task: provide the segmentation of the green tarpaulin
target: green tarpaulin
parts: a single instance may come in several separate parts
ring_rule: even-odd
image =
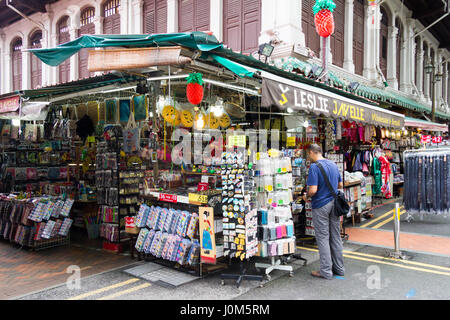
[[[206,52],[223,46],[214,36],[201,32],[194,32],[190,33],[155,34],[145,35],[85,35],[75,40],[59,45],[55,48],[41,49],[28,49],[45,63],[51,66],[57,66],[70,57],[84,48],[109,47],[143,47],[166,46],[176,46],[178,45]]]

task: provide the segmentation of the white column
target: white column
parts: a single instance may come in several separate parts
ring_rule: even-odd
[[[422,97],[424,93],[423,86],[424,58],[423,45],[423,41],[419,36],[418,46],[416,49],[417,71],[416,69],[417,76],[417,80],[415,84],[419,92],[418,93],[419,96]]]
[[[364,39],[363,66],[363,76],[370,80],[376,80],[378,77],[378,72],[376,66],[379,60],[379,42],[380,24],[381,14],[379,8],[369,6],[366,2],[365,4],[364,31]]]
[[[8,70],[8,64],[7,66],[6,61],[7,47],[5,43],[6,38],[6,34],[2,32],[0,34],[0,51],[1,49],[0,56],[0,94],[4,94],[7,93],[6,89],[5,89],[7,81],[6,74],[7,68]]]
[[[74,81],[79,79],[79,61],[78,54],[75,54],[70,57],[70,81]],[[69,30],[70,37],[70,41],[76,40],[77,36],[77,31],[78,29],[74,27],[70,27]]]
[[[448,95],[449,93],[448,88],[449,74],[448,67],[448,63],[445,63],[443,66],[444,75],[443,76],[443,83],[442,81],[443,87],[443,98],[444,102],[448,105]]]
[[[11,57],[11,53],[10,46],[8,45],[6,46],[5,47],[5,60],[4,58],[5,63],[5,67],[3,71],[5,75],[4,76],[5,83],[4,84],[4,92],[7,93],[11,92],[13,88],[12,83],[13,83],[12,70]]]
[[[179,32],[178,31],[178,0],[167,0],[167,33]]]
[[[398,90],[398,82],[396,77],[396,73],[397,51],[396,43],[398,32],[398,28],[394,26],[390,26],[388,29],[388,45],[387,68],[387,81],[390,86]]]
[[[119,6],[120,20],[120,26],[121,30],[120,33],[123,34],[128,34],[129,32],[129,5],[128,0],[121,0],[120,7]]]
[[[417,72],[415,63],[416,59],[416,49],[415,38],[413,38],[414,34],[415,20],[408,18],[406,21],[406,25],[405,34],[406,50],[403,56],[404,60],[401,70],[402,74],[403,89],[402,88],[402,82],[400,85],[402,90],[410,94],[412,94],[414,86],[413,85],[415,82],[415,73]]]
[[[431,101],[430,98],[430,74],[425,73],[424,82],[424,96],[427,101]],[[430,61],[430,48],[428,45],[425,53],[424,64],[425,67]]]
[[[407,56],[408,49],[407,46],[407,41],[403,38],[400,44],[400,79],[398,79],[399,87],[400,91],[405,92],[411,87],[409,85],[408,87],[409,79],[409,75],[407,71],[407,69],[411,71],[412,72],[414,72],[414,65],[410,64],[408,68],[407,66],[410,62]]]
[[[221,42],[223,41],[223,0],[210,0],[210,30],[217,39]]]
[[[22,51],[22,90],[26,90],[30,89],[31,85],[31,74],[30,70],[31,68],[30,64],[31,60],[31,54],[30,52]],[[29,40],[27,36],[23,36],[25,37],[22,37],[22,48],[25,49],[29,47]]]
[[[51,84],[53,85],[57,85],[55,84],[59,83],[59,69],[56,65],[56,67],[50,67],[51,79]],[[52,33],[51,36],[50,46],[52,47],[56,47],[57,45],[58,40],[58,36],[56,33]]]
[[[142,34],[144,30],[143,29],[143,0],[133,0],[132,4],[133,12],[133,24],[134,28],[132,30],[133,33],[138,34]]]
[[[355,73],[355,68],[353,58],[353,37],[354,31],[353,33],[354,17],[354,0],[345,0],[345,14],[344,37],[344,55],[343,68],[351,73]]]

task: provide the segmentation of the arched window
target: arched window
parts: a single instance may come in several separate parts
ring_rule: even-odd
[[[69,18],[70,17],[66,16],[62,18],[61,18],[57,24],[58,40],[58,44],[62,44],[70,41],[69,24]],[[69,81],[70,79],[70,59],[66,59],[64,62],[59,65],[59,83],[64,83]]]
[[[246,53],[251,53],[258,50],[258,40],[261,30],[261,0],[223,0],[223,27],[224,43],[230,48],[235,51],[240,51]]]
[[[387,12],[383,6],[381,6],[380,9],[382,17],[381,19],[380,26],[380,55],[379,60],[380,68],[386,79],[387,77],[387,70],[388,48],[388,25],[389,20]]]
[[[167,0],[144,0],[143,9],[143,29],[144,33],[148,34],[163,33],[167,33]]]
[[[109,0],[104,3],[103,10],[104,19],[103,26],[103,34],[120,34],[120,15],[119,11],[120,5],[120,0]]]
[[[401,77],[401,68],[402,68],[401,64],[401,60],[403,36],[403,26],[399,18],[397,18],[395,22],[395,25],[397,29],[396,48],[396,76],[400,89]]]
[[[178,28],[179,32],[204,31],[208,31],[210,28],[210,0],[178,0]]]
[[[95,27],[94,22],[95,12],[95,8],[89,7],[84,9],[81,13],[80,18],[80,23],[79,36],[86,35],[95,34]],[[80,79],[89,77],[93,75],[93,73],[90,73],[87,68],[88,60],[88,49],[81,49],[78,55],[79,61],[79,77]]]
[[[315,26],[313,11],[312,9],[315,3],[315,0],[302,0],[302,29],[305,36],[306,47],[309,47],[314,53],[316,57],[320,57],[320,38],[316,31]]]
[[[31,54],[30,68],[31,78],[31,89],[35,89],[41,86],[42,84],[42,63],[40,59],[38,58],[33,54]],[[42,37],[42,32],[43,31],[39,30],[33,33],[30,38],[30,48],[34,49],[42,47],[41,43]]]
[[[12,66],[13,91],[21,90],[22,86],[22,39],[20,38],[16,38],[12,43],[11,49],[12,53],[11,52]]]
[[[342,67],[344,58],[344,36],[345,14],[345,0],[334,0],[336,7],[333,14],[335,23],[335,30],[330,39],[330,46],[332,57],[332,63],[337,66]]]
[[[354,13],[353,30],[354,34],[353,39],[353,59],[355,67],[355,73],[361,75],[362,75],[363,71],[364,63],[363,59],[364,55],[364,0],[354,0]]]

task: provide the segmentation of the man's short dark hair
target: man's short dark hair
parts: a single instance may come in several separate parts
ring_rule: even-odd
[[[320,145],[316,144],[312,144],[308,146],[307,150],[315,153],[319,153],[322,154],[322,149]]]

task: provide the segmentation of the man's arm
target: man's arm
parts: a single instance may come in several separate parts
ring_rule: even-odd
[[[344,183],[340,182],[338,184],[338,189],[343,189],[343,184]]]
[[[317,193],[318,187],[317,185],[311,185],[313,186],[308,186],[308,189],[307,196],[311,198],[312,197]]]

